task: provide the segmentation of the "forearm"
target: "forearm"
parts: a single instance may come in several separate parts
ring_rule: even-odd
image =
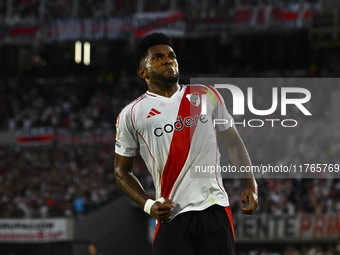
[[[245,172],[246,168],[244,167],[251,169],[252,165],[251,161],[245,146],[237,131],[235,127],[232,127],[220,133],[220,136],[226,144],[228,148],[228,152],[233,164],[236,166],[238,174],[239,172],[247,185],[246,189],[242,192],[241,196],[242,212],[246,214],[254,214],[258,205],[258,186],[255,179],[254,174],[250,171]],[[249,207],[245,208],[247,201],[249,201]]]
[[[247,186],[247,188],[254,188],[254,186],[257,190],[257,185],[256,180],[253,173],[251,171],[247,172],[244,171],[245,167],[249,167],[250,170],[252,166],[251,160],[245,146],[243,142],[240,138],[236,137],[233,143],[228,146],[228,151],[230,158],[232,162],[236,167],[241,176],[245,182]]]
[[[119,171],[119,169],[116,169],[116,172],[115,172],[118,185],[128,197],[138,204],[140,207],[144,208],[145,202],[150,198],[145,192],[142,188],[139,183],[129,172],[123,171]]]

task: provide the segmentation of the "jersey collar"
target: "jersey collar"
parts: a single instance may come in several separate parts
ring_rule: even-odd
[[[158,94],[150,92],[151,91],[147,91],[145,94],[152,97],[164,98],[168,98],[163,96],[162,96]],[[183,85],[179,85],[175,93],[169,98],[168,99],[176,97],[176,96],[182,89]]]

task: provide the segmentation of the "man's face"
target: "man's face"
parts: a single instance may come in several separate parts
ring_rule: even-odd
[[[142,65],[146,72],[146,79],[148,79],[152,82],[158,83],[159,81],[167,83],[171,83],[178,82],[179,78],[179,73],[177,59],[175,54],[173,50],[170,46],[166,45],[156,45],[149,48],[147,55],[144,59]]]

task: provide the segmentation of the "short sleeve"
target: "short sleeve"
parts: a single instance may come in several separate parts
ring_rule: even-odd
[[[131,115],[130,111],[127,109],[123,109],[123,110],[118,117],[116,123],[116,135],[115,152],[120,155],[128,157],[132,157],[135,156],[138,148],[138,144],[137,133],[132,124]]]
[[[221,95],[214,87],[210,86],[209,87],[209,88],[211,92],[214,97],[215,109],[214,117],[215,123],[215,128],[217,132],[221,132],[225,130],[226,130],[233,125],[234,120],[232,116],[229,113],[226,107],[225,101]]]

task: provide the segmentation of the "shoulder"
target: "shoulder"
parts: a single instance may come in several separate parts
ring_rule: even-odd
[[[208,91],[213,93],[219,95],[219,92],[212,86],[207,84],[203,84],[199,83],[200,84],[191,84],[183,85],[188,87],[191,88],[196,88],[204,90],[207,92]]]
[[[126,119],[126,118],[131,116],[132,114],[132,112],[135,107],[139,103],[144,99],[146,98],[146,95],[144,94],[142,95],[131,102],[122,109],[117,118],[116,125],[117,126],[118,126],[121,119]]]
[[[202,90],[206,93],[210,95],[210,97],[214,100],[215,104],[218,102],[222,105],[223,100],[222,99],[221,94],[214,88],[216,87],[206,84],[189,84],[184,86],[188,86],[190,88],[196,88]]]
[[[120,114],[125,113],[127,113],[131,111],[134,107],[144,99],[146,98],[146,95],[144,94],[142,95],[131,102],[122,109]]]

